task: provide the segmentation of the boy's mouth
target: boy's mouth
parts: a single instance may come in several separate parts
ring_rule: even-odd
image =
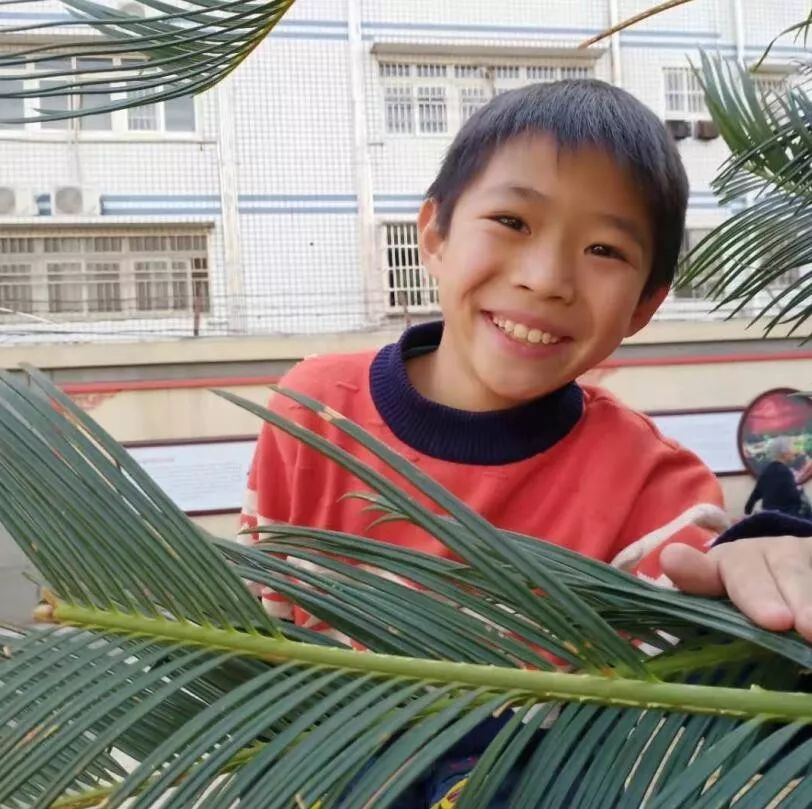
[[[563,339],[562,337],[535,327],[529,326],[523,323],[514,321],[496,314],[489,313],[489,317],[494,324],[509,337],[517,342],[537,345],[539,344],[550,345],[558,343]]]

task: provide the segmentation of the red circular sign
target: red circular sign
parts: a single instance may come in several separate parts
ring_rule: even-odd
[[[738,447],[743,462],[748,471],[756,477],[767,464],[774,460],[783,460],[793,471],[799,484],[812,477],[812,399],[791,388],[780,388],[767,391],[756,398],[743,412],[738,429]],[[782,458],[776,458],[777,450],[781,452]]]

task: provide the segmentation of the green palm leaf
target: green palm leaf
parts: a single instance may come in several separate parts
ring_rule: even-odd
[[[3,35],[43,34],[56,29],[61,35],[51,44],[22,48],[0,56],[3,81],[0,85],[0,98],[91,97],[112,92],[127,94],[101,106],[78,105],[72,110],[48,109],[45,104],[29,117],[3,119],[3,123],[16,124],[34,121],[52,121],[101,114],[200,93],[214,86],[236,68],[266,37],[295,0],[195,0],[179,5],[156,0],[137,0],[145,10],[145,16],[115,10],[90,0],[61,0],[71,18],[3,28]],[[49,88],[3,90],[15,80],[30,78],[29,65],[36,66],[38,78],[51,80]],[[123,57],[114,66],[100,67],[92,59]],[[65,59],[78,58],[76,69],[64,68]],[[64,28],[75,29],[76,35],[64,36]],[[0,5],[19,5],[4,0]]]
[[[702,285],[721,306],[733,305],[731,316],[739,314],[744,308],[760,302],[754,320],[766,317],[766,332],[783,325],[791,335],[804,327],[812,314],[812,174],[812,136],[808,123],[812,114],[808,67],[799,71],[799,81],[779,97],[774,91],[760,92],[751,73],[735,64],[703,54],[699,75],[705,90],[708,109],[731,153],[712,185],[721,201],[738,207],[731,217],[707,236],[685,259],[679,283]],[[812,18],[793,28],[806,34]]]
[[[390,806],[434,762],[486,718],[503,714],[507,720],[472,774],[461,807],[481,807],[509,792],[512,807],[648,807],[725,806],[744,789],[737,806],[763,807],[785,790],[781,807],[809,805],[812,745],[803,734],[812,717],[812,696],[795,692],[812,652],[799,637],[760,631],[725,603],[667,592],[561,548],[497,530],[358,427],[306,397],[286,392],[386,461],[394,473],[429,496],[445,514],[431,513],[347,452],[253,404],[237,402],[351,468],[372,490],[369,506],[422,525],[458,553],[459,561],[438,559],[344,534],[291,526],[268,526],[262,545],[248,548],[209,537],[185,518],[115,442],[35,370],[21,378],[3,377],[0,391],[0,518],[45,577],[55,596],[38,613],[51,624],[11,638],[0,661],[0,807],[154,806],[253,807]],[[272,586],[367,647],[363,652],[269,620],[242,582],[245,577]],[[630,639],[639,638],[662,652],[651,660]],[[549,653],[569,662],[571,673],[553,667]]]

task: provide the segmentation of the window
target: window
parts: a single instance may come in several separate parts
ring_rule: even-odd
[[[385,224],[385,267],[388,310],[393,313],[437,311],[439,304],[439,295],[436,283],[420,263],[417,238],[417,229],[415,224],[398,222]]]
[[[23,92],[33,94],[26,98],[8,98],[0,101],[0,118],[30,117],[42,112],[59,113],[108,107],[128,94],[126,84],[121,79],[134,79],[137,74],[132,72],[122,73],[119,68],[146,64],[140,59],[113,57],[56,57],[16,68],[14,79],[0,77],[3,92]],[[196,131],[195,103],[193,97],[181,97],[150,105],[127,110],[106,111],[76,119],[64,119],[28,123],[0,125],[0,130],[9,128],[44,132],[77,131],[96,135],[100,133],[122,134],[129,133],[191,133]],[[92,94],[77,96],[64,95],[59,88],[66,81],[57,76],[73,70],[89,71],[76,79],[82,82],[92,82],[87,89],[92,89]],[[130,91],[131,96],[145,95],[147,91]],[[24,70],[26,78],[18,78]]]
[[[443,135],[454,132],[494,95],[537,81],[552,81],[564,78],[585,78],[593,75],[592,64],[492,64],[482,61],[469,61],[457,63],[419,62],[379,62],[379,75],[381,80],[384,112],[383,121],[385,132],[394,135]]]
[[[697,76],[691,68],[663,68],[665,91],[665,119],[689,119],[704,118],[708,116],[704,98],[704,92]]]
[[[33,311],[31,278],[32,274],[32,265],[28,263],[7,262],[0,259],[0,308],[0,315],[12,312],[20,312],[29,313]]]
[[[781,95],[787,91],[789,84],[787,77],[782,75],[756,75],[753,79],[756,89],[763,95],[773,93]]]
[[[7,120],[16,118],[20,118],[24,116],[24,102],[23,98],[16,98],[12,97],[0,99],[0,118]],[[20,93],[24,90],[23,82],[19,80],[5,79],[0,78],[0,89],[5,94]],[[24,125],[21,123],[0,123],[0,129],[21,129]]]
[[[51,319],[66,319],[156,315],[165,313],[209,311],[209,288],[206,233],[169,233],[132,230],[118,234],[85,232],[0,238],[0,322],[20,315],[32,314]]]
[[[473,114],[487,102],[488,98],[487,92],[484,87],[477,86],[460,88],[460,119],[461,123],[465,123]]]
[[[443,133],[447,131],[447,113],[445,87],[417,87],[418,113],[418,131],[422,133]]]
[[[756,91],[760,96],[765,107],[776,116],[780,118],[784,112],[784,102],[792,86],[790,76],[782,73],[769,73],[767,74],[757,74],[752,77]]]
[[[405,134],[414,132],[414,115],[413,111],[412,88],[408,86],[400,86],[396,85],[385,87],[385,105],[386,131],[395,134]]]
[[[679,258],[681,262],[687,254],[692,250],[711,232],[710,229],[693,228],[687,229],[684,232],[682,245]],[[702,286],[697,287],[695,286],[685,287],[675,286],[673,290],[674,297],[681,300],[703,300],[707,298],[708,294],[707,288]]]

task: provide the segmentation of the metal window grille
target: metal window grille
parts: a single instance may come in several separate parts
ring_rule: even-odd
[[[408,63],[398,63],[382,62],[379,64],[380,76],[383,78],[408,78],[411,74],[411,65]]]
[[[67,112],[73,109],[89,110],[110,105],[115,94],[124,92],[126,88],[118,83],[123,77],[132,78],[132,73],[119,73],[118,68],[141,64],[143,60],[117,56],[112,58],[89,57],[79,58],[54,57],[16,70],[13,78],[0,76],[0,85],[5,92],[40,90],[42,95],[33,97],[26,103],[22,97],[0,100],[0,118],[12,118],[30,115]],[[93,132],[194,132],[197,126],[195,100],[187,95],[151,105],[121,112],[104,112],[73,120],[34,121],[24,124],[0,124],[0,129],[53,130],[79,130]],[[64,83],[60,80],[44,77],[47,72],[74,70],[90,71],[81,78],[96,81],[93,94],[84,96],[53,95],[48,93]],[[31,78],[20,78],[19,70],[25,71]],[[147,91],[133,91],[131,95],[143,95]]]
[[[407,134],[414,132],[414,109],[411,86],[405,85],[395,85],[385,87],[385,116],[386,132],[396,134]]]
[[[153,260],[135,262],[136,300],[136,308],[140,311],[185,311],[189,309],[190,267],[189,262],[177,260]]]
[[[560,72],[558,67],[553,65],[533,65],[527,67],[527,72],[528,78],[536,82],[552,82],[560,79]]]
[[[465,79],[476,78],[480,78],[484,76],[484,71],[482,67],[478,65],[456,64],[454,67],[454,72],[455,78],[461,78]]]
[[[155,131],[159,129],[159,112],[157,103],[146,106],[142,106],[131,108],[127,110],[128,124],[128,129],[132,131]],[[144,96],[148,92],[143,90],[129,93],[129,96],[135,98]]]
[[[754,81],[756,92],[760,95],[762,102],[769,111],[775,116],[780,118],[785,111],[782,102],[786,97],[791,86],[789,77],[783,75],[773,76],[755,76]]]
[[[114,262],[86,262],[86,284],[88,303],[88,312],[95,313],[110,313],[122,311],[121,279],[121,268],[119,264]]]
[[[445,77],[447,74],[447,64],[416,64],[416,73],[419,78],[434,78]]]
[[[520,78],[520,66],[516,65],[498,65],[493,67],[493,74],[496,79],[507,80],[514,80]]]
[[[691,228],[684,231],[683,239],[680,254],[680,261],[703,240],[711,231],[705,228]],[[700,286],[684,287],[676,286],[673,291],[674,297],[681,300],[705,300],[708,296],[708,289],[701,285]]]
[[[593,69],[588,66],[569,66],[561,68],[561,79],[583,79],[592,77],[593,73]]]
[[[488,96],[484,87],[462,87],[460,90],[460,119],[461,123],[465,123],[471,116],[487,102]]]
[[[446,91],[443,86],[434,86],[430,87],[417,87],[418,127],[421,133],[431,134],[444,133],[448,130]]]
[[[84,282],[83,265],[81,261],[75,262],[52,262],[47,264],[48,310],[49,314],[83,313],[85,308],[84,299]]]
[[[672,117],[676,115],[688,117],[696,117],[707,114],[704,97],[704,92],[697,76],[691,68],[664,68],[665,96],[665,107],[666,115]]]
[[[0,238],[0,323],[21,314],[36,314],[50,319],[89,320],[114,317],[133,317],[177,313],[207,313],[210,309],[207,236],[201,233],[130,233],[114,234],[107,233]]]
[[[385,224],[385,267],[388,310],[393,313],[414,312],[433,312],[439,309],[439,294],[436,282],[420,264],[416,224],[399,222]]]
[[[32,267],[30,263],[0,263],[0,315],[12,312],[33,313],[32,289],[31,285]]]

